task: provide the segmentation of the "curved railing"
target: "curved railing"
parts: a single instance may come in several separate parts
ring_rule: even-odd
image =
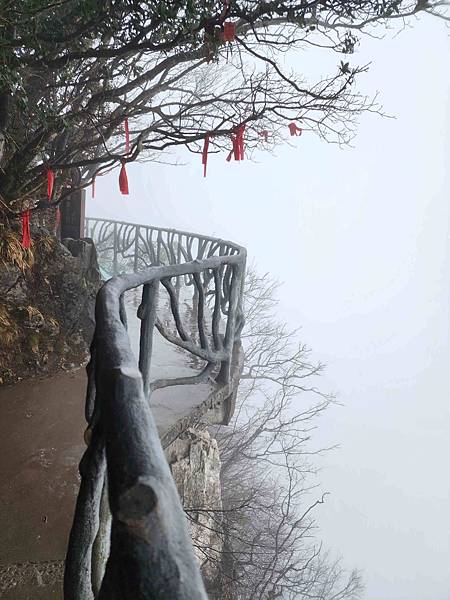
[[[86,235],[95,241],[101,264],[109,266],[112,275],[127,270],[132,272],[109,279],[98,294],[96,305],[96,326],[88,369],[86,409],[88,447],[80,464],[81,483],[68,549],[64,582],[64,600],[110,599],[137,600],[200,600],[206,597],[183,511],[158,435],[148,400],[152,389],[177,383],[197,382],[207,377],[216,381],[218,386],[228,386],[231,366],[243,323],[241,300],[246,257],[245,249],[230,242],[173,230],[89,218],[86,223]],[[198,376],[150,382],[150,371],[153,333],[155,328],[168,341],[204,362]],[[142,299],[136,314],[141,321],[138,359],[134,358],[127,330],[125,293],[142,286]],[[162,302],[160,291],[166,294],[164,317],[158,314],[158,303]]]

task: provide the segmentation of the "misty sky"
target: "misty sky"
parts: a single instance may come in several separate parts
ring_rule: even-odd
[[[301,339],[313,349],[313,356],[328,365],[319,387],[325,391],[336,391],[343,406],[331,409],[316,434],[317,445],[340,443],[340,448],[320,459],[322,488],[331,492],[319,515],[321,537],[333,552],[343,555],[346,566],[364,569],[368,600],[450,600],[450,479],[447,466],[450,454],[449,301],[450,296],[449,207],[450,180],[447,167],[450,151],[450,29],[430,18],[423,18],[412,27],[382,41],[365,38],[350,64],[372,63],[369,73],[360,78],[359,89],[372,93],[379,91],[385,112],[396,116],[395,120],[365,114],[352,148],[341,149],[323,142],[310,133],[277,150],[276,156],[261,152],[242,164],[225,163],[225,155],[210,157],[207,180],[203,180],[200,156],[182,155],[187,165],[175,167],[147,163],[128,167],[131,195],[125,198],[118,193],[117,173],[97,179],[96,198],[88,200],[87,214],[177,228],[228,238],[244,245],[261,270],[284,282],[280,295],[280,317],[301,328]],[[290,58],[299,70],[312,75],[333,72],[342,57],[307,53]]]

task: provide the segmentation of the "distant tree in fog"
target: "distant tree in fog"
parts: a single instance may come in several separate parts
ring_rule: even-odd
[[[320,392],[315,386],[315,378],[321,373],[322,365],[313,363],[306,347],[298,342],[298,332],[290,330],[277,319],[276,283],[250,269],[244,295],[247,320],[243,335],[245,362],[235,416],[230,426],[217,432],[222,464],[221,474],[223,501],[223,509],[216,512],[198,507],[187,507],[188,516],[194,519],[200,510],[213,517],[215,532],[222,538],[223,550],[197,546],[205,561],[215,564],[218,575],[215,581],[209,583],[210,598],[229,600],[305,600],[313,598],[323,600],[354,600],[360,597],[363,588],[360,575],[355,571],[348,572],[323,549],[316,532],[315,516],[325,497],[317,493],[311,476],[316,471],[312,457],[322,450],[315,450],[311,438],[319,417],[333,400],[332,396]]]

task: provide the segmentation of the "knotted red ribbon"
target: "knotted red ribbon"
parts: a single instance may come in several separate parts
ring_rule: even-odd
[[[128,180],[125,165],[126,164],[122,162],[122,164],[119,176],[119,184],[120,192],[124,195],[129,195],[129,191]]]
[[[236,22],[226,21],[223,25],[223,41],[232,43],[235,39],[236,31]]]
[[[291,136],[300,136],[302,133],[302,129],[299,127],[298,127],[296,123],[292,122],[291,121],[288,126],[290,133]]]
[[[208,152],[209,145],[210,139],[210,135],[208,134],[207,133],[204,139],[204,142],[202,154],[203,175],[206,177],[207,166]]]
[[[265,143],[266,142],[268,141],[268,137],[269,133],[267,130],[262,130],[264,131],[260,131],[259,134],[260,137],[264,138]]]
[[[51,168],[47,167],[47,195],[48,201],[50,201],[52,196],[54,184],[55,177],[54,173]]]
[[[22,245],[24,249],[29,249],[31,245],[30,222],[30,210],[25,210],[27,211],[22,212],[21,216],[22,228]]]
[[[128,154],[130,151],[130,136],[129,131],[128,118],[126,118],[124,123],[125,133],[125,152]]]
[[[234,129],[234,133],[231,134],[232,144],[233,142],[233,147],[226,159],[229,162],[234,154],[234,160],[239,161],[244,159],[244,138],[245,124],[241,124]]]
[[[95,190],[96,176],[94,176],[92,181],[92,185],[91,192],[92,190],[91,197],[94,198],[95,198]]]

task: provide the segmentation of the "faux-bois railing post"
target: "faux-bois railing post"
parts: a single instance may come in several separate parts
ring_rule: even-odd
[[[80,464],[81,483],[67,555],[64,588],[64,600],[154,600],[205,600],[206,595],[180,500],[163,451],[149,403],[151,392],[164,387],[210,381],[230,395],[230,371],[243,323],[241,303],[246,254],[244,249],[230,242],[184,232],[102,220],[86,219],[86,234],[95,240],[103,268],[113,275],[98,293],[96,308],[96,327],[88,371],[88,387],[86,399],[87,449]],[[188,353],[203,366],[195,376],[150,381],[154,330],[169,343]],[[142,299],[136,315],[140,320],[139,357],[135,359],[127,329],[126,291],[142,289]],[[161,301],[166,309],[166,317],[162,318],[158,308]],[[105,505],[111,516],[110,530],[105,515]],[[183,310],[187,307],[190,317],[187,322]]]

